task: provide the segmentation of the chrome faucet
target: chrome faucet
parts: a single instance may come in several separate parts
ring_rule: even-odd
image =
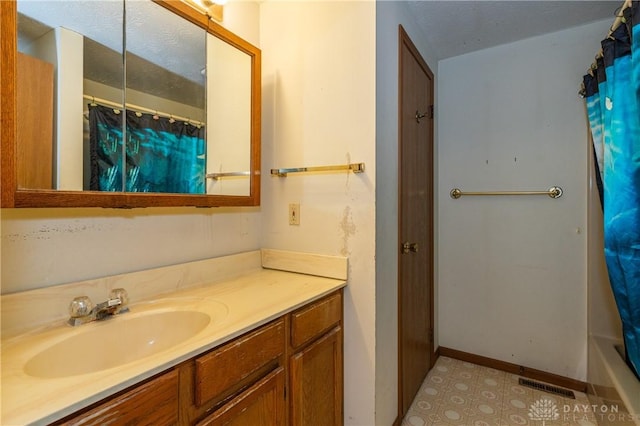
[[[69,306],[70,319],[66,322],[72,326],[76,326],[93,321],[103,320],[117,314],[124,313],[129,311],[128,305],[129,301],[127,291],[121,288],[111,290],[108,300],[94,306],[92,302],[88,296],[81,296],[73,299]]]

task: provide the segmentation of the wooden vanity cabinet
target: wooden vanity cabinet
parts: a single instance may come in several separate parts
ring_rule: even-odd
[[[144,425],[163,426],[167,425],[202,426],[281,426],[292,425],[331,426],[343,424],[343,372],[342,289],[330,295],[236,338],[210,351],[184,362],[170,370],[97,403],[56,423],[58,425]]]

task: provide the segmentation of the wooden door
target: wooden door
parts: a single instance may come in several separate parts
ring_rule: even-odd
[[[399,339],[399,419],[405,415],[431,366],[435,360],[433,354],[433,143],[433,74],[401,25],[399,35],[399,133],[399,263],[398,267]]]
[[[52,64],[18,52],[17,57],[17,130],[17,177],[19,187],[29,189],[53,189],[53,146],[54,68]]]

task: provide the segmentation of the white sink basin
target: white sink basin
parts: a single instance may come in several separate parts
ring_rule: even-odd
[[[24,368],[26,374],[41,378],[58,378],[91,373],[115,367],[153,355],[168,349],[195,336],[210,324],[212,316],[207,313],[196,310],[165,310],[155,311],[151,310],[140,314],[132,313],[121,314],[107,320],[83,325],[71,330],[72,335],[44,349],[29,359]]]

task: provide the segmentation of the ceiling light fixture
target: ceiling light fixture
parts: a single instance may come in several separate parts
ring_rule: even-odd
[[[181,0],[185,3],[194,8],[200,12],[208,16],[215,21],[222,22],[223,18],[223,5],[228,1],[226,0]]]

